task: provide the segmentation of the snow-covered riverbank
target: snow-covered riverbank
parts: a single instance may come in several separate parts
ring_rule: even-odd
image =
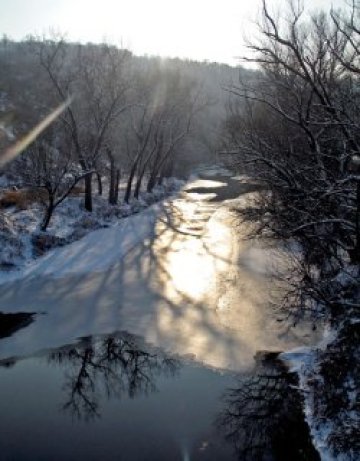
[[[129,241],[136,243],[136,238],[143,238],[143,231],[144,223],[154,215],[159,208],[153,203],[160,202],[169,196],[174,194],[183,187],[184,181],[173,178],[165,179],[161,186],[157,186],[152,193],[142,193],[139,199],[133,199],[129,204],[109,205],[107,201],[105,190],[103,196],[94,196],[94,209],[92,213],[86,212],[82,206],[82,196],[70,197],[56,209],[47,232],[40,232],[39,227],[41,221],[42,211],[40,204],[31,203],[24,209],[13,207],[2,209],[0,219],[0,283],[18,278],[30,273],[34,268],[34,260],[47,253],[54,248],[66,246],[99,229],[115,226],[120,226],[115,233],[119,234],[118,241],[127,233],[123,247],[127,248],[132,245]],[[136,218],[133,225],[133,220],[123,219],[143,211],[150,207],[155,207],[141,218]],[[138,230],[138,236],[132,234],[129,230],[135,223]],[[111,264],[108,260],[109,255],[104,255],[102,265]],[[46,255],[44,261],[53,262],[53,256]],[[59,268],[56,264],[50,272],[55,273]],[[83,267],[86,261],[86,255],[82,255]],[[88,267],[89,271],[96,270],[96,267]],[[88,243],[94,247],[96,240]],[[75,258],[71,257],[70,262],[74,263]],[[100,238],[95,232],[94,239]],[[80,268],[75,265],[74,272]]]
[[[322,461],[355,461],[359,459],[360,453],[360,443],[359,439],[360,427],[360,412],[359,405],[360,399],[359,378],[360,374],[359,363],[360,323],[357,318],[337,326],[329,326],[325,329],[323,339],[316,346],[299,348],[280,354],[280,358],[288,364],[291,372],[298,374],[299,387],[304,399],[304,411],[314,444],[320,455]]]

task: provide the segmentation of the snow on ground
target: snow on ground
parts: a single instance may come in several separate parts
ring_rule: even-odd
[[[34,270],[40,264],[34,264],[34,260],[45,254],[42,262],[46,267],[46,273],[62,273],[60,268],[65,269],[55,256],[60,253],[54,249],[80,240],[91,232],[96,231],[93,237],[89,236],[83,243],[94,245],[96,239],[102,238],[101,228],[117,226],[113,233],[118,233],[117,243],[123,238],[123,243],[118,245],[119,251],[108,257],[104,257],[102,262],[87,269],[96,271],[108,265],[122,254],[126,253],[138,240],[146,235],[145,224],[147,220],[150,229],[156,215],[161,211],[159,206],[151,207],[155,203],[164,199],[184,186],[184,181],[173,178],[164,179],[163,185],[155,187],[152,193],[141,192],[139,199],[132,199],[129,205],[120,201],[126,186],[126,181],[120,182],[120,194],[119,205],[109,205],[107,199],[107,186],[105,182],[103,196],[93,195],[93,213],[88,213],[82,206],[83,196],[70,196],[56,208],[46,233],[41,232],[39,228],[43,213],[43,207],[38,203],[29,203],[24,210],[15,206],[1,209],[0,218],[0,283],[20,278]],[[223,183],[198,179],[199,175],[209,177],[214,175],[231,176],[232,172],[220,166],[200,167],[191,178],[197,179],[196,186],[220,187]],[[2,175],[0,179],[0,199],[4,192],[9,190],[17,185],[16,180]],[[66,271],[73,263],[73,271],[83,271],[88,262],[86,257],[81,257],[83,264],[75,263],[75,258],[69,258]],[[127,221],[122,219],[138,213],[148,208],[152,207],[140,218]],[[75,249],[71,244],[66,253],[70,255]],[[128,229],[136,227],[138,231],[128,232]],[[53,269],[49,269],[51,264],[55,264]]]
[[[299,380],[299,387],[304,397],[304,411],[307,422],[310,428],[311,434],[314,444],[320,455],[322,461],[334,461],[337,459],[340,461],[340,458],[336,458],[331,454],[326,440],[329,434],[329,425],[325,420],[319,428],[314,418],[313,409],[313,405],[314,396],[312,387],[309,386],[308,379],[315,367],[316,359],[316,351],[325,349],[328,344],[335,338],[335,333],[330,328],[326,328],[324,332],[324,336],[320,343],[314,347],[300,347],[280,354],[280,358],[286,362],[289,367],[289,371],[297,373]]]
[[[175,178],[169,178],[164,180],[163,184],[154,188],[152,193],[141,192],[139,199],[132,199],[130,204],[121,203],[126,185],[126,181],[120,182],[120,204],[114,206],[108,204],[106,181],[102,197],[94,194],[93,199],[93,213],[88,213],[82,206],[83,196],[70,196],[56,208],[46,233],[41,232],[39,228],[43,213],[43,207],[38,203],[26,204],[26,207],[16,207],[2,208],[0,215],[0,282],[22,277],[24,273],[30,270],[29,265],[38,257],[57,247],[67,245],[84,237],[92,231],[115,225],[123,218],[136,214],[172,194],[184,186],[184,182]],[[209,177],[213,175],[231,176],[232,172],[220,166],[212,165],[213,166],[198,168],[192,178],[199,178],[199,175]],[[17,185],[16,179],[0,175],[0,199],[4,192]],[[199,185],[217,187],[225,184],[198,179]],[[127,238],[123,248],[128,246]]]
[[[134,243],[142,233],[143,226],[139,223],[143,218],[131,220],[127,223],[122,218],[136,214],[177,191],[183,186],[184,182],[174,178],[168,178],[162,185],[155,188],[152,193],[142,193],[139,199],[133,199],[129,204],[123,203],[114,206],[108,204],[106,190],[103,196],[93,196],[93,212],[89,213],[82,208],[83,196],[70,196],[56,209],[46,233],[40,232],[39,227],[43,213],[42,206],[34,202],[25,209],[20,209],[15,207],[3,208],[0,215],[0,281],[6,281],[21,277],[30,270],[31,262],[55,247],[67,245],[82,238],[91,232],[101,228],[120,225],[122,229],[135,225],[139,227],[139,236],[134,230],[133,235]],[[155,212],[156,206],[145,213],[146,219],[151,220]],[[8,190],[9,184],[3,176],[1,187]],[[128,237],[124,242],[121,252],[130,245]],[[53,263],[53,254],[45,256],[46,261]],[[94,239],[102,237],[95,233]],[[123,183],[119,189],[124,189]],[[57,270],[57,265],[53,272]]]
[[[35,277],[39,275],[44,276],[61,277],[71,274],[82,274],[100,272],[116,263],[138,244],[148,237],[151,237],[154,230],[154,225],[163,209],[163,203],[152,205],[140,213],[136,214],[125,219],[120,220],[109,229],[99,229],[88,233],[82,238],[63,247],[53,249],[40,258],[31,261],[20,270],[4,273],[0,279],[0,283],[29,276]]]
[[[358,435],[354,436],[360,427],[360,420],[358,406],[359,389],[355,383],[358,382],[357,367],[358,356],[347,351],[349,344],[352,349],[358,350],[358,345],[352,343],[358,340],[345,332],[346,328],[342,325],[335,328],[329,326],[325,329],[323,338],[317,346],[297,348],[280,354],[280,358],[288,364],[291,372],[297,373],[299,380],[299,386],[304,398],[304,414],[310,429],[313,442],[319,453],[322,461],[354,461],[359,459],[359,444]],[[334,373],[340,381],[335,383],[331,377]],[[352,369],[347,362],[353,365]],[[327,374],[330,375],[330,383]],[[352,322],[349,327],[353,327]]]

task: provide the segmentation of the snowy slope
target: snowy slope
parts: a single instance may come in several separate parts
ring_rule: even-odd
[[[151,206],[142,212],[120,220],[117,225],[108,228],[96,230],[91,232],[81,239],[63,247],[56,248],[37,260],[31,262],[21,270],[1,274],[0,283],[18,279],[29,276],[34,277],[39,275],[46,276],[60,277],[71,274],[79,274],[96,272],[104,270],[117,262],[139,243],[153,235],[155,222],[162,212],[164,204],[159,203]]]

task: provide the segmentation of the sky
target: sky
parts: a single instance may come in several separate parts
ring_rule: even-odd
[[[244,54],[244,35],[251,37],[254,32],[253,22],[259,13],[261,0],[84,0],[0,0],[0,34],[5,34],[18,41],[29,34],[46,34],[51,29],[66,34],[69,41],[96,42],[106,41],[129,48],[133,53],[164,56],[223,62],[234,65],[239,62],[238,57]],[[304,0],[305,6],[314,9],[329,8],[332,4],[336,7],[344,5],[345,0]],[[267,0],[270,6],[277,10],[282,0]]]

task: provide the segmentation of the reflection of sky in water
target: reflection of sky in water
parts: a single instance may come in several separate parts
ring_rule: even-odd
[[[109,347],[108,338],[87,339],[74,345],[20,361],[8,369],[0,367],[1,416],[0,427],[0,442],[3,459],[83,459],[94,460],[123,459],[131,461],[141,459],[182,461],[187,453],[190,460],[232,460],[231,451],[217,434],[213,423],[222,405],[220,398],[224,390],[234,381],[231,376],[170,358],[159,350],[148,348],[129,335],[115,337],[116,347]],[[94,418],[86,418],[88,402],[97,403]],[[81,412],[72,412],[68,402],[75,399]]]
[[[145,344],[141,339],[125,333],[89,337],[70,345],[40,353],[33,357],[0,362],[0,431],[1,459],[104,460],[123,459],[127,461],[151,460],[162,461],[219,461],[242,460],[251,461],[255,459],[320,461],[312,445],[308,428],[303,416],[296,388],[296,376],[286,374],[284,365],[266,354],[258,354],[255,369],[249,374],[235,375],[217,371],[166,354],[161,350]]]

